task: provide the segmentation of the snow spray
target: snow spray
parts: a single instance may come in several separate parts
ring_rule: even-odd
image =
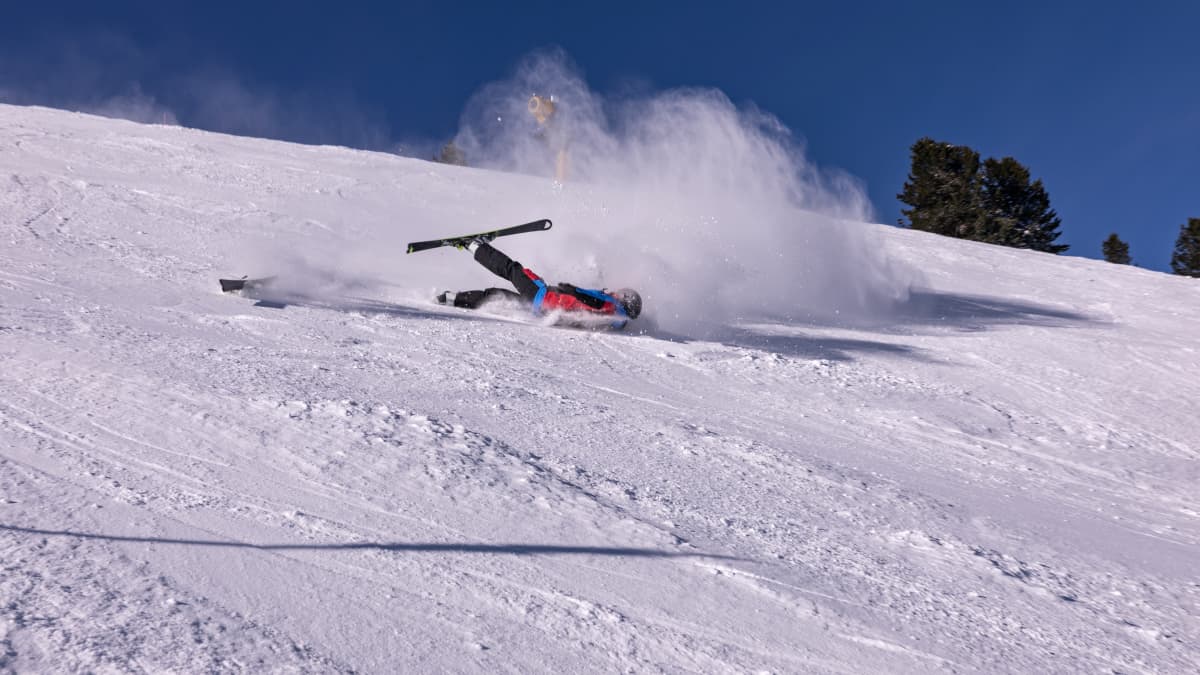
[[[860,182],[843,172],[820,169],[805,158],[803,145],[773,116],[751,106],[737,106],[719,90],[694,88],[603,97],[592,90],[562,50],[548,50],[528,56],[509,79],[485,86],[469,100],[456,141],[472,166],[544,176],[555,188],[494,195],[494,209],[554,219],[556,236],[538,241],[537,260],[526,261],[548,278],[584,285],[636,287],[646,300],[646,315],[664,329],[694,334],[708,327],[769,320],[853,322],[877,318],[905,299],[917,274],[889,260],[873,229],[871,207]],[[531,95],[553,101],[553,115],[547,120],[530,114]]]

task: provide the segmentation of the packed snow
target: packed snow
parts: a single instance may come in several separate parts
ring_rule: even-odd
[[[0,671],[605,672],[1071,672],[1180,673],[1200,671],[1200,282],[1131,267],[1001,248],[846,220],[844,209],[762,213],[762,194],[749,194],[744,225],[733,203],[705,222],[705,199],[645,209],[623,186],[457,167],[339,148],[302,146],[34,108],[0,108]],[[504,312],[472,312],[434,305],[434,292],[503,284],[454,248],[405,256],[404,242],[545,218],[554,229],[496,241],[499,247],[555,281],[640,283],[634,272],[660,271],[644,283],[647,313],[623,333],[568,330]],[[281,288],[252,297],[220,294],[218,277],[280,274]],[[604,235],[610,224],[628,248],[622,259]],[[768,284],[753,284],[757,258],[772,272]],[[807,235],[772,234],[791,217]],[[778,281],[791,268],[800,284]]]

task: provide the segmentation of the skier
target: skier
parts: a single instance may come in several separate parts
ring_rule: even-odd
[[[548,285],[541,277],[492,246],[486,237],[476,237],[460,247],[473,253],[474,259],[491,272],[511,282],[518,292],[500,288],[456,292],[445,291],[437,296],[437,302],[467,309],[477,309],[489,301],[505,298],[529,305],[536,316],[557,311],[559,323],[580,326],[607,326],[616,329],[624,328],[627,322],[638,317],[642,308],[642,299],[636,291],[626,288],[615,290],[579,288],[569,284]]]

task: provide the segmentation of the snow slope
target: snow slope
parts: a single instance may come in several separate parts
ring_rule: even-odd
[[[426,303],[433,290],[488,284],[487,275],[453,249],[404,257],[404,240],[549,216],[557,221],[551,233],[514,237],[504,249],[535,263],[597,196],[583,187],[335,148],[309,147],[0,105],[0,671],[194,671],[1145,672],[1182,673],[1200,670],[1200,420],[1200,283],[1157,273],[859,224],[896,261],[924,271],[926,283],[892,314],[856,328],[820,321],[731,325],[704,340],[659,329],[640,334],[581,333]],[[217,276],[285,271],[298,287],[260,301],[217,293]]]

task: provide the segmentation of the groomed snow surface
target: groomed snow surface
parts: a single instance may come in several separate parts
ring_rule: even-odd
[[[535,267],[584,215],[603,213],[603,192],[576,185],[335,148],[310,147],[0,105],[0,672],[206,672],[1063,672],[1190,673],[1200,669],[1200,282],[1096,261],[999,248],[862,224],[894,262],[923,271],[922,281],[887,318],[873,323],[802,320],[740,324],[700,336],[663,328],[672,308],[648,304],[647,330],[613,334],[554,328],[500,313],[473,313],[432,304],[433,291],[499,284],[454,249],[404,256],[404,241],[553,217],[553,231],[504,240],[502,248]],[[217,277],[285,272],[295,285],[270,298],[219,294]]]

